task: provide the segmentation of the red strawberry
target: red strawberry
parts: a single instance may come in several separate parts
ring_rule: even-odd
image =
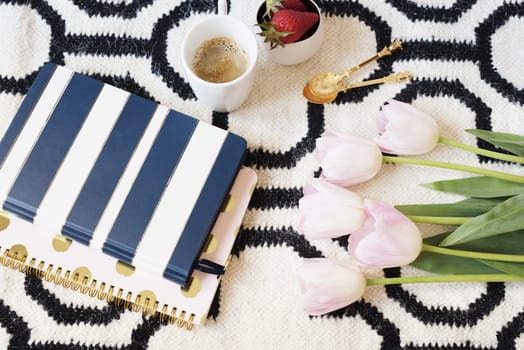
[[[270,17],[281,9],[290,9],[298,11],[302,11],[307,12],[309,10],[305,4],[300,0],[266,0],[266,15]]]
[[[265,42],[270,42],[270,47],[275,48],[276,46],[299,41],[303,35],[319,21],[319,15],[314,12],[304,12],[288,9],[283,9],[273,14],[273,15],[269,23],[268,22],[264,22],[258,25],[262,28],[262,32],[257,34],[265,37]]]
[[[309,10],[303,2],[299,0],[285,0],[283,3],[283,8],[286,9],[291,9],[293,10],[306,12],[309,11]]]

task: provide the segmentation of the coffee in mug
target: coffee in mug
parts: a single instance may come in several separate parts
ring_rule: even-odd
[[[205,18],[192,27],[185,35],[183,39],[180,53],[183,70],[197,100],[217,112],[231,112],[240,106],[247,98],[253,86],[258,50],[256,38],[251,28],[236,18],[226,15],[213,15]],[[199,76],[194,68],[194,63],[203,68],[212,70]],[[214,82],[211,80],[226,81],[221,83]],[[198,50],[206,55],[197,54]]]
[[[234,80],[242,75],[246,70],[248,66],[248,59],[246,51],[240,47],[236,41],[227,37],[216,37],[209,40],[204,41],[197,49],[193,58],[192,64],[192,68],[196,75],[202,79],[214,83],[222,83]]]

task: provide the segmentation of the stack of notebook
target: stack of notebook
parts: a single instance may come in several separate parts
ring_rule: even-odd
[[[3,254],[3,264],[82,291],[106,300],[116,299],[134,309],[155,313],[189,327],[204,320],[224,269],[256,181],[254,171],[240,167],[246,150],[245,140],[238,136],[101,82],[52,64],[47,64],[42,69],[0,143],[0,193],[4,211],[4,223],[7,229],[0,237]]]

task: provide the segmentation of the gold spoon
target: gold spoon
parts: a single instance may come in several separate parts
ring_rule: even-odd
[[[312,95],[320,97],[325,96],[326,98],[343,90],[343,80],[362,67],[382,57],[390,55],[398,49],[402,49],[402,45],[401,41],[397,40],[385,47],[379,52],[372,57],[353,67],[344,71],[341,75],[329,72],[317,74],[316,76],[311,79],[304,89],[304,96],[307,98]]]
[[[372,85],[386,83],[395,83],[405,81],[411,79],[410,73],[406,72],[402,72],[398,73],[392,74],[385,77],[359,82],[346,84],[337,84],[336,89],[332,89],[330,94],[326,94],[320,95],[315,94],[312,89],[309,89],[308,86],[304,87],[303,94],[308,101],[317,104],[322,104],[332,102],[337,97],[339,92],[344,92],[349,89]]]

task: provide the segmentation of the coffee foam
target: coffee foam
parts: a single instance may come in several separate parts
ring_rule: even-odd
[[[196,51],[192,61],[193,71],[202,79],[210,82],[221,83],[231,81],[237,78],[243,74],[247,68],[248,61],[246,52],[232,39],[225,37],[217,37],[203,42]]]

